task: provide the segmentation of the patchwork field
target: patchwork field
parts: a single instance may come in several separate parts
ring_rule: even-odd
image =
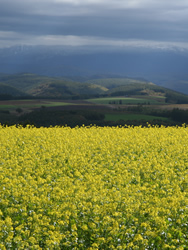
[[[188,241],[188,157],[188,127],[151,127],[147,128],[135,127],[77,127],[72,129],[68,127],[39,128],[31,127],[13,127],[0,127],[0,147],[1,151],[0,160],[0,249],[125,249],[187,249]]]
[[[112,126],[123,125],[127,123],[130,125],[144,125],[144,122],[148,122],[154,124],[169,126],[180,125],[188,122],[188,113],[186,113],[188,109],[188,104],[166,104],[164,96],[128,97],[120,97],[109,97],[90,99],[73,100],[39,99],[14,100],[0,101],[0,124],[12,125],[15,124],[33,124],[38,127],[43,126],[54,126],[58,125],[63,126],[67,125],[71,127],[78,125],[79,126],[83,125],[96,124],[100,126]],[[173,114],[173,110],[179,109],[179,113]]]

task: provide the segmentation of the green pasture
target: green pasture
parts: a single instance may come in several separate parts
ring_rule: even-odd
[[[50,107],[61,106],[72,105],[76,105],[73,103],[59,102],[55,102],[51,101],[53,102],[43,103],[42,106]]]
[[[120,97],[108,97],[104,98],[100,98],[90,99],[88,101],[93,103],[100,104],[124,104],[122,105],[131,104],[159,104],[161,103],[159,99],[159,101],[151,98],[152,99],[146,98],[142,98]]]
[[[140,120],[149,121],[158,119],[166,121],[170,120],[169,119],[165,117],[161,117],[148,115],[142,114],[105,114],[105,120],[108,121],[117,121],[122,120],[126,121],[131,120]]]

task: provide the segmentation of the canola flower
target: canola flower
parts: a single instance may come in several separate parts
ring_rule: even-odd
[[[77,127],[72,129],[68,127],[39,128],[31,127],[4,127],[0,126],[0,249],[87,249],[91,250],[102,249],[188,249],[188,127],[151,127],[147,128],[135,127]]]

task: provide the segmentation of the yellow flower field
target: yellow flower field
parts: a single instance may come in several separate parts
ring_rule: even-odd
[[[147,128],[135,127],[103,127],[84,127],[72,129],[68,127],[40,128],[29,127],[25,128],[12,126],[12,127],[0,127],[0,249],[112,249],[188,249],[188,127],[151,127]]]

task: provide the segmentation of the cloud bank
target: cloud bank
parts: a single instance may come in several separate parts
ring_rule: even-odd
[[[162,49],[175,49],[188,50],[188,1],[182,0],[177,1],[171,0],[161,1],[163,0],[100,0],[26,0],[1,0],[0,17],[0,48],[23,44],[30,45],[57,45],[78,47],[82,46],[98,47],[102,46],[115,49],[139,48]]]

